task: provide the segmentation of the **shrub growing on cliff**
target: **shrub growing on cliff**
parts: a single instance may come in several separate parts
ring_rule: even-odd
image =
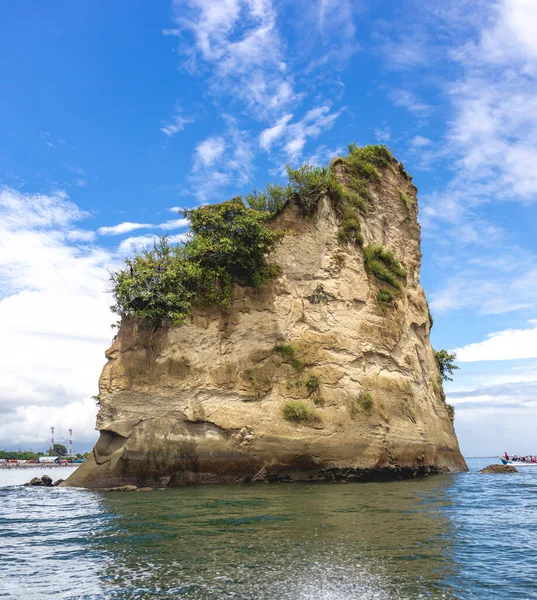
[[[359,147],[354,143],[348,146],[349,152],[348,156],[336,159],[333,163],[333,167],[340,165],[344,168],[347,178],[346,186],[342,188],[342,199],[341,220],[338,238],[340,242],[353,242],[361,246],[364,242],[360,230],[360,213],[366,213],[368,209],[368,204],[373,201],[373,197],[367,186],[372,182],[379,182],[381,178],[380,168],[387,166],[393,159],[392,155],[388,148],[383,145]]]
[[[317,208],[321,196],[325,194],[329,197],[336,209],[339,207],[343,193],[341,186],[335,177],[333,170],[329,168],[323,167],[312,166],[307,163],[296,169],[287,166],[287,172],[289,180],[288,186],[288,195],[289,199],[293,199],[300,207],[304,215],[309,216],[313,215]]]
[[[183,246],[172,246],[165,237],[157,239],[152,248],[141,251],[125,261],[125,268],[111,275],[115,304],[111,309],[122,317],[138,317],[154,327],[167,323],[183,325],[194,306],[215,305],[224,309],[229,307],[231,299],[231,287],[233,283],[257,287],[275,275],[275,267],[267,262],[266,255],[281,237],[283,232],[269,228],[271,214],[247,208],[239,197],[226,202],[183,211],[191,224],[191,236]]]
[[[319,415],[317,414],[305,404],[301,402],[296,401],[294,402],[288,402],[283,409],[284,417],[288,421],[296,423],[307,423],[312,424],[317,423],[321,420]]]
[[[452,422],[454,422],[455,416],[455,408],[453,405],[449,404],[446,403],[446,407],[448,412],[448,414]]]
[[[283,208],[289,199],[290,192],[289,187],[278,184],[269,184],[260,192],[254,191],[246,196],[246,201],[251,209],[268,212],[274,214],[278,214]]]
[[[450,354],[445,350],[441,350],[435,352],[437,363],[440,371],[441,379],[444,381],[453,381],[452,375],[454,370],[458,370],[460,368],[453,363],[456,359],[456,354]]]

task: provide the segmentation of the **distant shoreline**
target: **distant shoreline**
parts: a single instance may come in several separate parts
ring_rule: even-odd
[[[78,466],[83,463],[69,463],[65,464],[49,463],[30,463],[22,464],[14,464],[0,465],[0,470],[26,469],[37,468],[45,469],[52,468],[62,468]]]

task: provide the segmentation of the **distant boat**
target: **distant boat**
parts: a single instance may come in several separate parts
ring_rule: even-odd
[[[516,467],[527,467],[525,466],[537,467],[537,462],[524,461],[520,460],[515,461],[511,460],[508,460],[502,457],[498,457],[504,465],[508,465]]]

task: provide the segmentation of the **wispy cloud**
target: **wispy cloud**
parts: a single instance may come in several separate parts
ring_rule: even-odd
[[[395,89],[390,92],[389,96],[395,105],[406,109],[417,117],[423,118],[427,117],[431,114],[433,107],[420,99],[416,92],[406,89]]]
[[[189,193],[196,197],[200,202],[208,202],[216,199],[221,200],[222,190],[233,184],[234,190],[248,183],[252,174],[254,153],[248,133],[238,128],[236,120],[226,115],[225,120],[228,128],[222,135],[209,138],[200,143],[195,149],[193,172],[189,179],[190,188]]]
[[[156,234],[150,234],[142,236],[136,236],[127,238],[121,241],[118,248],[118,252],[120,256],[129,256],[138,251],[153,245],[159,236]],[[182,234],[173,235],[167,237],[168,241],[173,244],[180,244],[185,242],[189,237],[189,233],[184,233]]]
[[[409,146],[410,146],[415,149],[421,149],[431,145],[432,144],[431,140],[426,137],[419,135],[415,135],[409,142]]]
[[[157,225],[157,228],[166,230],[170,230],[183,228],[189,226],[189,221],[183,217],[178,219],[174,219],[166,221]]]
[[[276,12],[271,0],[216,0],[210,3],[203,0],[173,0],[176,30],[183,34],[181,50],[186,59],[186,66],[194,73],[196,62],[201,60],[211,72],[212,90],[215,95],[225,94],[233,96],[260,118],[279,112],[295,99],[292,77],[287,74],[287,66],[283,58],[284,45],[276,26]]]
[[[524,359],[531,358],[537,358],[537,321],[530,321],[531,327],[526,329],[509,329],[502,331],[489,334],[485,340],[480,342],[469,344],[463,347],[457,348],[455,350],[458,362],[492,361]]]
[[[226,145],[224,138],[220,136],[212,137],[206,139],[197,145],[195,151],[194,166],[194,170],[198,170],[202,168],[207,168],[213,166],[217,160],[221,157],[225,149]]]
[[[287,160],[293,163],[297,161],[301,155],[308,139],[315,139],[332,127],[341,113],[342,109],[332,113],[330,103],[325,103],[306,112],[303,118],[291,123],[292,115],[288,114],[283,117],[273,126],[262,131],[258,142],[262,148],[268,151],[275,145],[282,152]]]
[[[194,119],[189,117],[183,117],[181,109],[177,108],[175,113],[173,117],[170,122],[165,124],[161,129],[162,132],[169,137],[173,136],[184,129],[186,125],[194,122]]]
[[[145,223],[123,222],[113,226],[106,226],[100,227],[97,231],[99,235],[106,236],[121,235],[141,229],[159,229],[170,230],[188,227],[188,220],[184,218],[180,218],[166,221],[156,225]]]
[[[131,232],[140,229],[146,228],[150,228],[153,226],[151,224],[147,224],[130,222],[123,222],[113,226],[106,226],[100,227],[97,231],[99,235],[107,236],[112,235],[119,235]]]

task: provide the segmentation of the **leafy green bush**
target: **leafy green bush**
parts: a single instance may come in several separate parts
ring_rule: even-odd
[[[233,283],[250,286],[259,286],[276,274],[277,268],[267,262],[266,255],[282,236],[283,232],[269,228],[271,214],[247,208],[239,197],[226,202],[183,211],[191,224],[191,238],[182,246],[172,246],[164,236],[156,240],[152,248],[143,250],[125,261],[125,267],[111,275],[115,304],[111,309],[123,318],[136,316],[157,328],[165,323],[184,325],[194,306],[215,305],[223,309],[229,307],[231,300],[231,288]]]
[[[289,199],[293,199],[300,207],[304,215],[310,216],[314,214],[317,208],[319,200],[323,194],[327,194],[336,208],[340,205],[343,193],[342,187],[336,179],[333,170],[329,168],[323,167],[312,166],[307,163],[296,169],[287,166],[287,172],[289,180],[288,187],[288,195]]]
[[[283,409],[284,417],[288,421],[296,423],[307,423],[311,424],[318,423],[321,419],[319,415],[302,402],[296,401],[292,402],[288,402]]]
[[[439,368],[442,381],[453,381],[452,375],[454,370],[458,370],[460,368],[453,363],[456,359],[456,354],[450,354],[445,350],[441,350],[435,352],[437,363]]]
[[[260,192],[254,191],[246,196],[246,201],[250,208],[275,214],[279,214],[289,199],[289,187],[278,184],[267,184],[266,188]]]

